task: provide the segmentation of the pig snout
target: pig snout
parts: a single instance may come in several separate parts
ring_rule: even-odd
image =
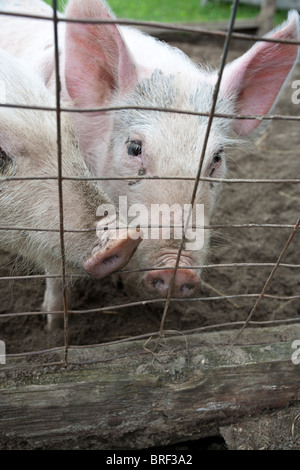
[[[136,230],[128,230],[122,238],[112,239],[109,240],[104,247],[97,246],[93,251],[91,256],[83,262],[83,269],[96,279],[101,279],[118,270],[125,266],[131,258],[136,250],[142,239],[142,232],[140,232],[138,238]]]
[[[162,269],[150,271],[143,276],[142,281],[143,286],[148,293],[158,296],[166,297],[168,292],[173,275],[175,269]],[[196,293],[201,287],[201,281],[197,274],[191,269],[184,269],[180,268],[177,270],[171,294],[172,297],[190,297]]]

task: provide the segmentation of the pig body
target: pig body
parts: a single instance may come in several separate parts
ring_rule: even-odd
[[[217,72],[204,70],[191,62],[182,52],[132,28],[113,25],[100,25],[69,23],[65,25],[59,23],[62,91],[63,99],[71,99],[75,106],[83,108],[107,106],[136,106],[174,108],[205,113],[210,111]],[[149,218],[150,208],[156,204],[180,207],[190,202],[194,185],[193,181],[138,181],[138,175],[168,177],[177,176],[196,177],[207,124],[206,117],[140,110],[125,109],[121,111],[72,114],[76,132],[87,165],[94,175],[109,177],[129,177],[123,181],[107,181],[100,183],[114,203],[118,204],[120,195],[126,195],[129,208],[138,203],[146,208],[139,217],[139,222],[144,225],[153,223]],[[263,42],[254,45],[248,52],[225,68],[215,112],[227,114],[259,115],[268,113],[274,104],[281,89],[298,58],[298,48],[294,45],[282,45]],[[0,45],[23,58],[41,74],[48,87],[53,91],[55,87],[53,36],[53,24],[43,21],[38,27],[36,21],[6,18],[1,20]],[[167,241],[161,235],[155,239],[144,239],[138,255],[129,264],[135,268],[157,268],[142,274],[134,274],[136,283],[150,295],[165,296],[169,288],[180,242],[173,237]],[[260,124],[260,120],[244,120],[214,119],[202,167],[201,177],[225,177],[226,167],[225,149],[241,136],[246,136]],[[180,259],[180,266],[174,282],[173,296],[193,296],[201,287],[200,276],[201,270],[191,268],[205,264],[209,243],[209,231],[206,230],[201,250],[183,249]],[[106,2],[98,0],[70,0],[66,12],[66,18],[85,19],[111,19],[113,15]],[[194,204],[204,205],[203,224],[208,224],[221,185],[200,180]],[[287,22],[269,34],[272,38],[299,40],[299,20],[297,12],[291,12]],[[23,1],[23,11],[52,16],[52,10],[39,0]],[[20,11],[19,2],[6,1],[6,8]],[[176,219],[176,209],[172,216]]]
[[[0,247],[23,257],[50,274],[59,275],[61,271],[61,254],[58,183],[54,178],[58,176],[56,112],[0,107],[0,196],[1,218]],[[98,231],[109,223],[103,213],[98,222],[96,216],[99,207],[112,205],[111,201],[93,181],[63,180],[63,202],[64,230],[86,229],[86,232],[68,232],[64,234],[66,272],[67,276],[90,273],[100,279],[125,265],[139,243],[139,239],[134,239],[125,229],[122,239],[108,230],[96,237],[96,222]],[[2,95],[1,103],[55,108],[55,98],[39,77],[30,70],[19,60],[0,50],[0,79]],[[78,148],[78,144],[69,118],[62,115],[62,172],[64,177],[91,177]],[[49,278],[43,307],[48,311],[62,309],[61,285],[59,281]],[[31,178],[40,177],[45,179],[8,180],[10,177]],[[53,318],[49,316],[48,326]],[[50,230],[45,232],[37,229]]]

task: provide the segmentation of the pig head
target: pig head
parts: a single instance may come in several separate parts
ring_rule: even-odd
[[[66,28],[64,55],[64,74],[66,91],[78,107],[100,106],[163,108],[209,113],[218,72],[206,71],[192,63],[183,53],[131,28],[121,27],[111,24],[94,25],[69,23]],[[117,205],[121,196],[127,196],[128,205],[134,213],[134,204],[144,205],[145,209],[140,208],[139,222],[145,227],[154,223],[150,216],[152,206],[165,204],[182,208],[191,201],[194,181],[163,180],[164,177],[195,177],[199,164],[208,118],[201,116],[184,115],[144,109],[125,109],[108,113],[86,113],[74,116],[75,125],[87,163],[93,173],[107,177],[125,176],[131,179],[124,181],[105,181],[102,186]],[[258,42],[244,55],[225,67],[215,112],[225,114],[266,115],[273,106],[284,83],[298,59],[298,46],[289,44],[277,44],[270,42]],[[167,294],[177,256],[180,241],[172,236],[165,240],[161,233],[157,238],[145,237],[138,254],[128,267],[143,269],[147,271],[133,274],[135,283],[151,295],[162,296]],[[258,120],[232,120],[214,118],[201,171],[201,178],[224,178],[226,170],[226,152],[239,139],[251,133],[262,122]],[[204,229],[202,242],[199,249],[189,249],[184,244],[174,285],[173,296],[193,296],[201,287],[200,274],[209,250],[209,231]],[[103,2],[90,0],[86,2],[71,0],[65,14],[70,18],[110,19],[112,15]],[[208,225],[220,188],[220,183],[200,180],[194,204],[203,206],[201,225]],[[284,24],[269,34],[270,38],[297,41],[299,36],[299,20],[297,12],[292,11]],[[161,180],[139,179],[139,176],[160,176]]]

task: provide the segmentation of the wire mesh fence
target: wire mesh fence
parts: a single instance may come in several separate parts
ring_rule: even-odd
[[[231,222],[231,216],[228,223],[223,223],[226,216],[221,215],[222,224],[212,223],[204,227],[205,230],[217,231],[221,229],[225,231],[240,233],[246,231],[265,231],[271,246],[278,232],[284,233],[275,244],[278,248],[271,262],[261,262],[259,258],[252,262],[248,261],[209,263],[200,266],[206,273],[215,272],[219,273],[228,268],[232,269],[230,276],[241,277],[240,272],[249,269],[250,276],[255,277],[258,271],[262,277],[261,288],[254,292],[248,292],[247,275],[243,284],[246,292],[240,293],[219,292],[217,278],[214,278],[216,285],[206,284],[207,290],[211,294],[192,298],[172,298],[172,291],[177,272],[180,267],[180,261],[186,234],[183,234],[177,254],[175,267],[165,267],[172,270],[172,277],[166,298],[127,300],[120,303],[109,303],[104,299],[105,306],[73,310],[67,299],[67,290],[69,282],[65,264],[64,234],[96,230],[92,228],[73,229],[64,227],[64,200],[63,182],[70,180],[91,180],[101,182],[106,180],[127,181],[133,178],[96,176],[68,177],[64,176],[62,166],[61,117],[63,113],[102,113],[130,109],[186,115],[204,116],[208,120],[197,172],[194,177],[176,176],[155,176],[139,175],[135,179],[141,181],[146,180],[173,180],[175,185],[177,181],[190,181],[194,184],[191,200],[187,201],[193,208],[200,181],[238,187],[249,184],[255,194],[257,186],[268,187],[272,197],[278,186],[286,188],[289,184],[297,189],[300,181],[297,173],[291,177],[256,177],[218,178],[202,176],[202,169],[213,120],[218,118],[248,120],[253,119],[277,123],[298,123],[300,115],[282,114],[256,115],[223,114],[215,111],[223,72],[228,56],[232,40],[275,42],[279,44],[300,44],[291,40],[264,38],[253,35],[237,33],[233,31],[238,0],[234,2],[231,19],[227,32],[217,31],[208,31],[202,28],[159,23],[142,22],[127,20],[75,20],[63,18],[56,13],[56,2],[53,1],[53,18],[0,11],[1,15],[13,16],[33,19],[37,21],[52,21],[54,30],[56,83],[56,108],[48,108],[33,106],[28,109],[38,109],[45,112],[55,111],[57,119],[57,146],[58,174],[50,178],[41,176],[30,177],[11,176],[0,179],[7,184],[12,181],[52,179],[57,180],[59,199],[59,226],[55,229],[40,228],[0,226],[0,230],[28,231],[51,232],[59,232],[61,249],[61,272],[53,274],[4,275],[0,277],[0,283],[25,281],[32,283],[47,279],[59,279],[62,283],[64,326],[63,344],[59,346],[24,352],[21,345],[18,353],[8,351],[7,360],[11,357],[28,357],[64,349],[65,353],[63,362],[50,361],[47,365],[62,365],[73,364],[69,359],[69,350],[73,346],[69,339],[69,320],[75,315],[82,314],[88,323],[90,314],[109,314],[106,321],[109,322],[113,315],[123,309],[131,309],[158,304],[160,312],[159,328],[155,331],[147,331],[133,336],[126,334],[124,338],[114,340],[120,342],[153,337],[161,340],[164,336],[178,334],[177,328],[166,327],[166,321],[170,308],[173,303],[191,306],[192,302],[199,304],[210,303],[217,309],[218,302],[225,302],[234,310],[239,300],[247,299],[251,306],[243,320],[233,320],[237,316],[232,314],[232,321],[223,321],[181,330],[180,334],[188,335],[195,332],[219,330],[226,328],[236,329],[236,342],[249,325],[257,326],[300,323],[299,309],[295,308],[294,314],[287,318],[272,318],[254,321],[254,315],[263,301],[272,300],[283,306],[300,300],[300,290],[293,291],[296,284],[299,288],[299,274],[300,264],[294,261],[286,262],[285,257],[288,250],[297,251],[300,222],[299,215],[292,209],[292,217],[289,223],[280,223],[276,220],[272,222],[256,223],[249,220],[245,223]],[[76,108],[65,107],[61,100],[59,46],[59,34],[58,25],[63,22],[70,23],[113,24],[162,28],[167,30],[191,32],[225,40],[216,84],[209,113],[201,113],[189,110],[164,107],[123,106]],[[290,270],[295,278],[294,284],[284,293],[278,293],[275,284],[274,291],[269,291],[279,270]],[[43,317],[50,312],[38,311],[26,311],[12,312],[5,310],[1,315],[1,321],[17,320],[21,317]],[[146,272],[161,269],[149,266],[142,269],[131,270],[126,268],[121,269],[124,275],[139,271]],[[3,103],[1,107],[28,108],[24,106]],[[298,202],[300,194],[284,196]],[[46,364],[30,363],[25,367],[40,367]],[[102,358],[98,357],[89,362],[100,362]],[[296,149],[289,149],[287,141],[287,150],[296,152]],[[104,345],[113,343],[105,340]],[[82,360],[79,365],[90,361]],[[260,257],[259,250],[255,250]],[[79,348],[84,346],[75,345]]]

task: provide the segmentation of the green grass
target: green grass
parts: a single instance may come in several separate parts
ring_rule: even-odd
[[[128,18],[138,20],[143,20],[167,22],[201,22],[225,20],[229,19],[231,11],[231,3],[226,2],[219,0],[215,0],[210,2],[204,7],[200,5],[200,0],[108,0],[108,2],[116,14],[120,18]],[[258,8],[245,5],[239,5],[237,14],[237,18],[254,18],[259,12]],[[281,23],[286,17],[286,12],[279,12],[276,13],[275,23]],[[57,0],[57,3],[62,10],[66,0]],[[47,4],[52,4],[52,0],[45,0]]]

